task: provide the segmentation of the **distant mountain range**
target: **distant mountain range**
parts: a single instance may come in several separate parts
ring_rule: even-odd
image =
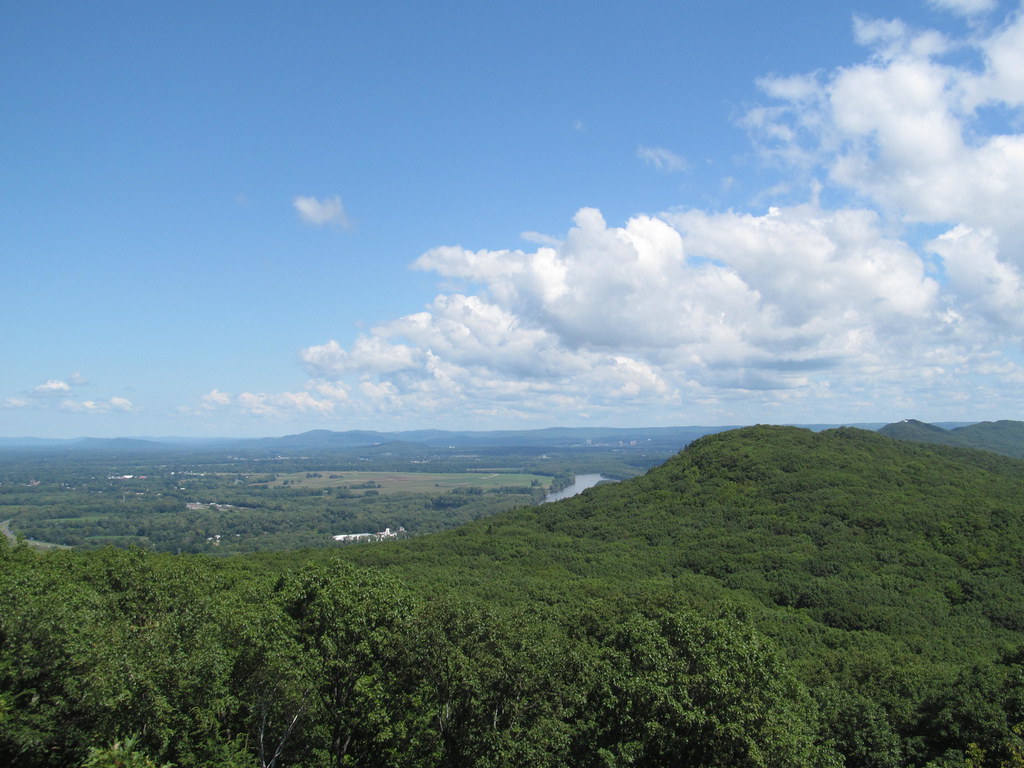
[[[1024,421],[1001,420],[992,422],[981,422],[947,429],[939,425],[909,419],[887,425],[878,430],[880,434],[899,440],[945,445],[986,450],[1017,458],[1024,458]]]
[[[516,447],[536,450],[618,446],[646,448],[657,451],[677,451],[694,440],[705,435],[735,429],[737,425],[695,426],[616,428],[588,427],[578,428],[556,427],[546,429],[475,431],[419,430],[388,432],[365,430],[335,431],[320,429],[286,436],[248,439],[220,438],[143,437],[53,439],[35,438],[0,438],[0,449],[78,451],[136,454],[201,450],[227,451],[246,455],[307,454],[386,446],[391,450],[420,449],[460,449],[473,450]],[[801,425],[817,431],[838,426],[834,424]],[[856,424],[864,429],[876,429],[882,424]]]
[[[480,451],[491,448],[535,450],[533,451],[624,447],[675,452],[702,436],[735,429],[737,425],[714,426],[640,427],[636,428],[562,427],[528,430],[458,431],[437,430],[385,431],[361,430],[337,431],[321,429],[277,437],[244,439],[224,438],[141,437],[54,439],[32,438],[0,438],[0,449],[52,451],[85,451],[119,454],[146,454],[190,451],[216,451],[248,456],[303,455],[370,449],[402,454],[431,449]],[[796,425],[818,432],[841,426],[851,426],[874,431],[894,439],[986,450],[1024,459],[1024,422],[1007,420],[974,423],[948,422],[933,424],[909,419],[885,425],[878,423]]]

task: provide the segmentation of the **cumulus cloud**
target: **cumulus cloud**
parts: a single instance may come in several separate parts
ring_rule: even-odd
[[[661,147],[652,147],[641,145],[637,151],[637,156],[648,165],[662,172],[678,172],[686,170],[688,165],[684,158],[668,149]]]
[[[317,375],[324,376],[355,370],[377,372],[386,372],[399,370],[413,366],[413,350],[407,346],[388,344],[378,336],[363,337],[359,338],[351,352],[344,350],[333,340],[323,345],[310,347],[301,351],[300,356],[304,364]]]
[[[350,229],[354,225],[347,214],[339,195],[321,200],[314,197],[299,196],[294,199],[293,204],[301,219],[307,223],[316,226],[330,226],[342,229]]]
[[[760,214],[714,214],[693,210],[633,218],[623,227],[609,227],[596,209],[581,209],[561,245],[531,251],[474,251],[448,247],[429,250],[413,266],[479,285],[479,294],[441,294],[424,310],[381,325],[356,339],[348,351],[334,340],[302,351],[309,373],[321,380],[356,379],[366,409],[390,413],[401,409],[431,412],[468,404],[481,411],[528,417],[570,409],[577,414],[608,412],[625,404],[669,406],[720,400],[722,391],[810,391],[813,380],[823,375],[861,377],[864,381],[902,360],[907,350],[924,346],[947,332],[939,285],[909,245],[887,235],[876,212],[860,209],[829,211],[807,204]]]
[[[1009,128],[1024,118],[1024,16],[1016,15],[987,35],[973,32],[959,41],[894,20],[856,19],[852,34],[868,51],[864,62],[832,70],[765,77],[758,82],[767,102],[751,108],[742,120],[766,162],[784,171],[784,182],[766,198],[804,184],[810,199],[744,211],[683,208],[639,215],[611,226],[597,208],[580,208],[563,237],[522,233],[530,248],[472,250],[444,245],[421,254],[412,267],[436,274],[449,288],[423,307],[375,326],[345,343],[332,337],[299,353],[309,378],[303,392],[206,396],[207,403],[263,416],[295,414],[514,421],[554,421],[645,414],[676,422],[896,418],[911,410],[984,418],[986,403],[1020,406],[1020,342],[1024,313],[1024,134]],[[661,171],[682,170],[683,159],[664,148],[640,146],[638,157]],[[987,4],[945,0],[940,5],[966,15],[983,12]],[[994,127],[988,117],[991,107],[1010,117]]]
[[[1024,135],[989,125],[983,107],[1017,113],[1024,102],[1024,15],[1017,14],[989,36],[955,41],[956,47],[974,59],[963,66],[952,66],[942,55],[955,44],[931,30],[915,30],[898,21],[857,19],[854,30],[858,41],[872,49],[869,62],[816,75],[812,85],[803,76],[760,80],[762,90],[779,103],[751,109],[744,121],[767,159],[792,167],[824,171],[837,188],[851,191],[903,221],[991,228],[1004,244],[1003,252],[1023,260],[1024,225],[1019,214],[1024,202]]]

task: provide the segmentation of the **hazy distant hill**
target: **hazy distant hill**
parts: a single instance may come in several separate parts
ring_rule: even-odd
[[[85,451],[119,454],[153,453],[177,450],[179,445],[159,439],[127,438],[82,438],[64,439],[18,438],[0,438],[0,449],[11,450],[21,450],[46,452]]]
[[[432,448],[462,448],[471,450],[492,447],[527,447],[536,449],[598,446],[637,445],[654,449],[675,451],[698,437],[733,427],[684,426],[653,428],[554,428],[530,430],[458,431],[434,430],[422,430],[387,432],[357,430],[340,432],[319,430],[273,438],[239,441],[232,446],[239,451],[318,451],[354,448],[392,443],[401,443]]]
[[[1008,420],[978,423],[949,429],[915,420],[906,420],[888,425],[879,430],[880,434],[896,439],[965,447],[991,451],[1019,458],[1024,458],[1024,422]]]
[[[601,447],[634,447],[659,452],[674,452],[696,439],[705,435],[733,429],[737,426],[619,427],[558,427],[520,430],[460,431],[430,429],[386,432],[371,430],[336,431],[320,429],[285,436],[246,439],[165,437],[44,439],[28,437],[18,438],[0,437],[0,449],[69,450],[153,451],[162,449],[211,451],[216,450],[260,455],[334,452],[388,444],[403,444],[407,450],[414,446],[437,449],[529,448],[538,450]],[[834,424],[803,425],[816,431],[839,426]],[[875,430],[877,424],[852,425]]]

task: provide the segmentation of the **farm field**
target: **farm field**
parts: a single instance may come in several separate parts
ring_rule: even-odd
[[[459,488],[479,488],[483,491],[505,487],[535,487],[550,488],[552,477],[540,475],[487,470],[458,473],[435,473],[368,471],[325,471],[278,474],[275,480],[264,483],[254,483],[252,487],[266,487],[270,488],[299,487],[309,490],[321,489],[376,490],[381,494],[408,493],[435,495]]]

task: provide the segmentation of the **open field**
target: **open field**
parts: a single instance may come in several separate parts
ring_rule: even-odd
[[[288,486],[309,489],[348,489],[354,491],[372,489],[382,494],[405,493],[438,494],[457,488],[479,488],[483,490],[512,486],[524,487],[537,486],[548,488],[552,477],[530,474],[493,472],[438,473],[367,471],[333,471],[326,470],[314,472],[279,473],[276,480],[260,485],[271,488]]]
[[[26,539],[25,542],[30,547],[41,551],[45,551],[55,549],[66,549],[70,548],[63,545],[39,541],[32,539]],[[17,542],[17,536],[10,528],[10,520],[0,521],[0,533],[13,544]]]

